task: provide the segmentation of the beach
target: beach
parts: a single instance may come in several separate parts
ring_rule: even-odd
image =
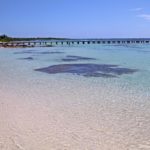
[[[149,47],[142,45],[138,47],[101,46],[97,46],[85,47],[80,46],[72,47],[62,47],[15,49],[0,49],[0,138],[0,149],[3,150],[88,150],[121,150],[146,150],[150,149],[150,97],[149,90],[150,86],[149,67]],[[83,68],[87,71],[76,70],[72,73],[72,67],[67,73],[64,69],[66,66],[60,72],[56,73],[57,68],[47,68],[49,66],[58,67],[63,64],[83,64]],[[104,64],[93,69],[99,69],[97,73],[89,74],[88,69],[84,64]],[[41,68],[46,68],[46,72],[41,72]],[[115,65],[107,67],[108,64]],[[24,59],[31,57],[34,59]],[[132,56],[135,56],[134,61]],[[76,65],[75,68],[79,67]]]

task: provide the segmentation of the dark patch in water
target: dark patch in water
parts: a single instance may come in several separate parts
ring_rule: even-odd
[[[14,54],[31,54],[35,52],[30,51],[22,51],[20,52],[14,52]]]
[[[138,71],[139,70],[134,69],[124,68],[119,68],[119,66],[117,65],[98,64],[62,64],[58,65],[55,65],[44,68],[36,69],[34,70],[37,71],[48,73],[51,74],[65,73],[69,73],[73,74],[80,75],[87,77],[105,77],[109,78],[113,77],[117,77],[124,74],[132,74]]]
[[[33,57],[27,57],[25,58],[19,58],[22,60],[33,60]]]
[[[67,57],[61,60],[64,61],[66,62],[69,61],[73,61],[86,60],[95,60],[97,59],[86,57],[77,56],[67,55],[69,56],[65,56]]]
[[[111,74],[103,73],[97,72],[99,73],[88,73],[83,76],[88,77],[97,77],[110,78],[116,78],[118,76]]]
[[[21,52],[16,52],[13,54],[61,54],[65,52],[60,52],[54,51],[50,52],[50,51],[39,52],[35,51],[19,51]]]
[[[58,51],[52,52],[47,52],[49,51],[45,52],[40,52],[36,54],[61,54],[65,52],[56,52]]]

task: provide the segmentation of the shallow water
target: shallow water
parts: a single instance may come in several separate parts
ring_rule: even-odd
[[[13,49],[0,49],[0,149],[5,150],[33,150],[66,149],[70,150],[85,149],[122,150],[145,150],[150,149],[150,89],[150,45],[98,45],[86,45],[65,47],[61,47]],[[64,73],[50,74],[43,72],[36,71],[34,70],[55,65],[70,64],[90,64],[116,65],[121,68],[136,69],[137,71],[131,74],[124,74],[120,75],[115,78],[102,76],[98,77],[91,76],[87,77],[77,73]],[[71,56],[68,61],[68,56]]]

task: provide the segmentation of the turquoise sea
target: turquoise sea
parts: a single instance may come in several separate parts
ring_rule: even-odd
[[[112,84],[117,84],[128,85],[129,87],[138,88],[145,91],[149,90],[150,86],[150,60],[149,62],[150,54],[150,45],[145,44],[141,45],[140,44],[116,45],[102,45],[93,44],[89,45],[63,46],[44,48],[28,48],[20,49],[22,48],[12,49],[0,49],[1,55],[0,54],[1,67],[3,67],[4,62],[9,64],[10,62],[18,64],[14,68],[14,72],[17,72],[17,69],[21,70],[25,69],[27,73],[33,73],[31,76],[35,76],[40,79],[40,76],[44,76],[44,78],[50,78],[53,76],[61,78],[67,78],[80,80],[84,80],[92,82],[108,82]],[[68,73],[46,74],[36,72],[34,69],[37,69],[47,67],[54,65],[60,65],[62,64],[95,64],[118,65],[119,68],[138,69],[135,73],[121,75],[116,78],[102,77],[84,77],[80,75]]]
[[[42,149],[46,150],[51,149],[91,149],[116,150],[122,149],[123,150],[146,150],[150,149],[150,90],[150,45],[146,44],[104,45],[92,44],[88,45],[77,45],[50,47],[18,48],[0,48],[0,103],[1,107],[0,114],[1,120],[0,131],[0,147],[11,149],[18,145],[23,149]]]

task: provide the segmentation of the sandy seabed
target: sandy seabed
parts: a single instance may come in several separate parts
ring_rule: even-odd
[[[127,86],[123,84],[113,84],[106,79],[106,83],[93,78],[89,79],[80,76],[62,75],[51,75],[38,72],[34,72],[34,68],[39,68],[39,62],[35,62],[35,63],[23,61],[16,59],[17,56],[0,54],[0,135],[0,150],[150,150],[150,94],[134,88],[132,85]],[[31,64],[34,65],[32,69]],[[119,78],[115,80],[118,82]]]
[[[83,86],[80,81],[73,81],[68,79],[59,81],[52,79],[50,83],[46,84],[46,80],[41,81],[25,82],[19,82],[14,87],[14,84],[9,82],[6,86],[0,86],[0,150],[97,150],[101,150],[150,150],[150,108],[149,95],[144,97],[140,94],[119,89],[120,88],[103,85],[99,86],[100,85],[90,86],[84,82]]]

